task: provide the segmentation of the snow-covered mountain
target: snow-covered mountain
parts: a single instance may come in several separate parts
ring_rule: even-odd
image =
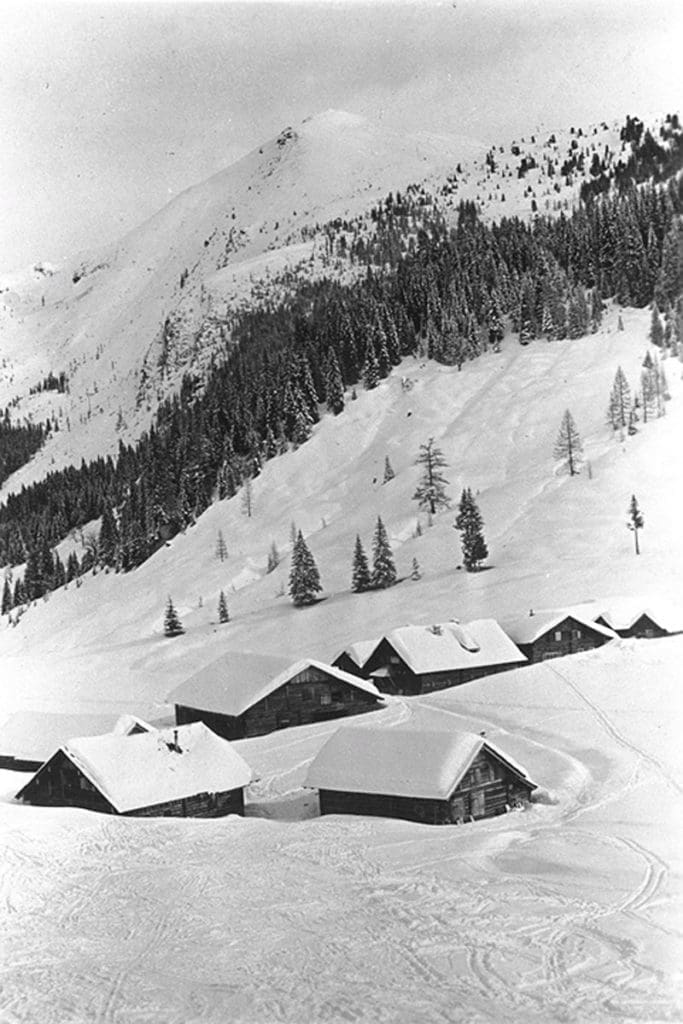
[[[446,214],[464,199],[475,201],[485,217],[569,209],[590,169],[591,153],[614,160],[631,150],[619,140],[619,125],[539,132],[498,145],[453,135],[401,134],[340,111],[328,111],[280,134],[227,169],[176,197],[152,218],[108,248],[80,255],[61,267],[43,263],[0,280],[0,409],[11,402],[13,418],[55,421],[59,426],[39,453],[3,487],[2,495],[65,465],[116,451],[119,441],[134,441],[149,424],[159,401],[173,390],[184,372],[200,373],[225,346],[229,311],[270,289],[286,269],[306,276],[349,274],[349,267],[329,255],[321,227],[337,218],[369,222],[370,207],[389,193],[418,183],[435,196]],[[29,393],[48,373],[67,374],[67,392]],[[587,153],[583,169],[561,174],[561,167],[580,147]]]

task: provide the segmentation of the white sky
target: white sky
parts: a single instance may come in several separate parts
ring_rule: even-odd
[[[683,5],[677,0],[465,0],[443,3],[178,3],[3,2],[0,8],[0,270],[62,256],[118,236],[160,208],[173,194],[219,170],[284,127],[330,106],[364,113],[394,127],[454,132],[476,136],[487,144],[543,121],[549,126],[681,108]]]

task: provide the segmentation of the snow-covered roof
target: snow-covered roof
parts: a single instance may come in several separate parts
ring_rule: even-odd
[[[44,762],[73,735],[97,735],[110,732],[117,727],[122,718],[114,714],[70,714],[36,711],[21,711],[10,714],[5,722],[0,728],[0,754],[30,761]],[[126,718],[134,716],[122,716]]]
[[[409,720],[393,725],[365,721],[341,726],[323,746],[309,768],[306,785],[315,788],[351,792],[413,797],[427,799],[448,799],[483,746],[520,776],[532,788],[536,788],[525,770],[490,741],[479,735],[454,729],[446,716],[431,711],[428,715],[412,715]]]
[[[413,672],[419,674],[493,666],[503,664],[522,664],[527,660],[493,618],[460,623],[455,620],[433,626],[404,626],[392,631],[384,637]],[[381,641],[375,643],[374,651]]]
[[[600,634],[611,640],[618,637],[612,629],[597,623],[587,615],[568,609],[540,612],[517,618],[503,620],[502,627],[510,638],[517,644],[528,644],[533,643],[548,632],[554,629],[566,619],[570,617],[579,624]]]
[[[125,735],[112,733],[69,740],[62,748],[66,755],[115,808],[120,813],[167,802],[202,793],[224,792],[249,785],[253,771],[227,741],[217,736],[202,722],[177,727]]]
[[[375,639],[356,642],[348,646],[338,653],[332,661],[338,660],[341,655],[346,654],[360,669],[377,645],[379,639]]]
[[[288,682],[299,673],[310,667],[316,668],[339,680],[380,698],[381,694],[373,684],[332,666],[312,659],[305,659],[292,664],[283,659],[254,655],[234,655],[230,654],[210,664],[172,691],[167,700],[172,703],[223,714],[233,717],[241,715],[249,708]]]
[[[656,625],[668,632],[676,632],[683,631],[683,615],[673,607],[668,607],[663,603],[644,605],[640,605],[632,601],[626,600],[624,602],[611,604],[607,607],[596,609],[595,618],[601,618],[615,631],[630,629],[642,616],[646,616]]]
[[[137,716],[130,714],[124,714],[119,717],[111,731],[115,734],[120,735],[131,735],[143,732],[148,732],[153,731],[154,727]]]

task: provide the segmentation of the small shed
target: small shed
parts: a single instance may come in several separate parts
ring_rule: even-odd
[[[494,619],[482,619],[463,623],[456,620],[430,626],[411,625],[395,629],[375,642],[363,665],[363,674],[374,681],[380,690],[389,693],[408,695],[422,694],[458,685],[489,675],[519,667],[526,663],[526,658],[509,638]]]
[[[559,610],[539,613],[531,612],[526,616],[515,619],[504,620],[502,626],[509,637],[526,656],[529,662],[533,663],[597,648],[617,638],[617,634],[611,629],[576,611]]]
[[[216,817],[232,813],[244,814],[243,788],[252,780],[252,770],[228,743],[214,734],[202,722],[182,727],[131,733],[116,733],[73,739],[56,751],[16,796],[18,801],[41,806],[70,806],[127,816]]]
[[[525,770],[494,744],[480,735],[455,730],[448,723],[411,717],[409,721],[391,726],[378,723],[355,723],[341,727],[323,746],[309,768],[306,785],[318,789],[321,814],[353,814],[399,818],[430,824],[447,824],[494,816],[527,801],[536,786]]]
[[[283,668],[281,660],[277,658],[277,671],[266,675],[266,665],[256,665],[243,656],[226,655],[206,667],[175,689],[166,699],[175,706],[177,724],[201,720],[219,735],[232,739],[261,735],[280,729],[370,711],[380,706],[381,695],[373,683],[313,659],[305,659]]]

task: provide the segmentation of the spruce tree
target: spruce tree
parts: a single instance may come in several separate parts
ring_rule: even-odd
[[[107,503],[102,514],[100,531],[98,541],[98,554],[100,563],[105,566],[115,567],[118,560],[119,534],[111,505]]]
[[[415,464],[424,467],[420,482],[413,496],[413,500],[417,500],[420,508],[426,508],[433,516],[437,511],[450,507],[450,501],[446,493],[445,488],[448,482],[440,471],[448,465],[441,450],[435,445],[434,437],[430,437],[427,443],[420,446],[420,452]]]
[[[664,336],[664,332],[657,303],[653,301],[650,326],[648,337],[651,344],[659,348],[663,347]]]
[[[77,554],[73,549],[68,556],[66,570],[66,582],[70,582],[78,577],[80,568]]]
[[[420,580],[422,578],[422,574],[420,568],[417,557],[413,557],[412,561],[411,570],[411,580],[416,581]]]
[[[630,421],[631,397],[628,383],[622,368],[618,366],[615,376],[610,397],[608,411],[608,421],[613,430],[626,428]]]
[[[241,503],[242,512],[250,518],[252,517],[254,505],[252,481],[250,475],[244,478]]]
[[[317,593],[322,590],[319,573],[316,564],[300,530],[299,530],[292,554],[292,559],[289,580],[289,593],[295,606],[298,607],[314,603]]]
[[[223,624],[229,622],[229,614],[226,597],[224,592],[222,589],[219,594],[218,607],[218,613],[219,623]]]
[[[384,470],[383,485],[395,478],[395,474],[388,455],[385,458]]]
[[[375,388],[379,382],[380,376],[378,363],[373,344],[371,339],[368,339],[366,346],[365,358],[362,370],[362,381],[367,391]]]
[[[468,572],[477,571],[482,563],[488,556],[488,551],[483,532],[483,519],[470,488],[465,488],[462,493],[454,526],[461,533],[461,544],[463,555],[463,562]]]
[[[371,577],[367,558],[359,535],[357,534],[354,549],[352,571],[352,578],[351,589],[354,593],[358,593],[369,590],[371,586]]]
[[[218,531],[216,546],[216,557],[222,562],[226,560],[228,556],[227,548],[222,530]]]
[[[326,373],[325,376],[325,398],[327,409],[335,415],[339,414],[344,408],[344,387],[340,369],[336,354],[333,348],[328,349]]]
[[[638,531],[644,528],[644,518],[638,506],[636,496],[632,495],[628,511],[629,519],[627,523],[628,529],[632,531],[634,535],[635,547],[636,556],[640,554]]]
[[[570,411],[567,409],[564,414],[554,449],[554,455],[556,459],[560,460],[568,466],[570,475],[577,475],[579,471],[579,466],[582,460],[582,453],[583,449],[581,439]]]
[[[2,597],[2,602],[0,610],[0,614],[7,614],[11,609],[13,605],[12,600],[12,593],[8,576],[5,576]]]
[[[175,637],[184,633],[184,629],[172,601],[169,595],[165,611],[164,622],[164,635],[167,637]]]
[[[371,585],[373,589],[383,589],[392,586],[396,581],[396,571],[391,548],[387,533],[381,518],[378,515],[373,541],[373,566],[371,574]]]

